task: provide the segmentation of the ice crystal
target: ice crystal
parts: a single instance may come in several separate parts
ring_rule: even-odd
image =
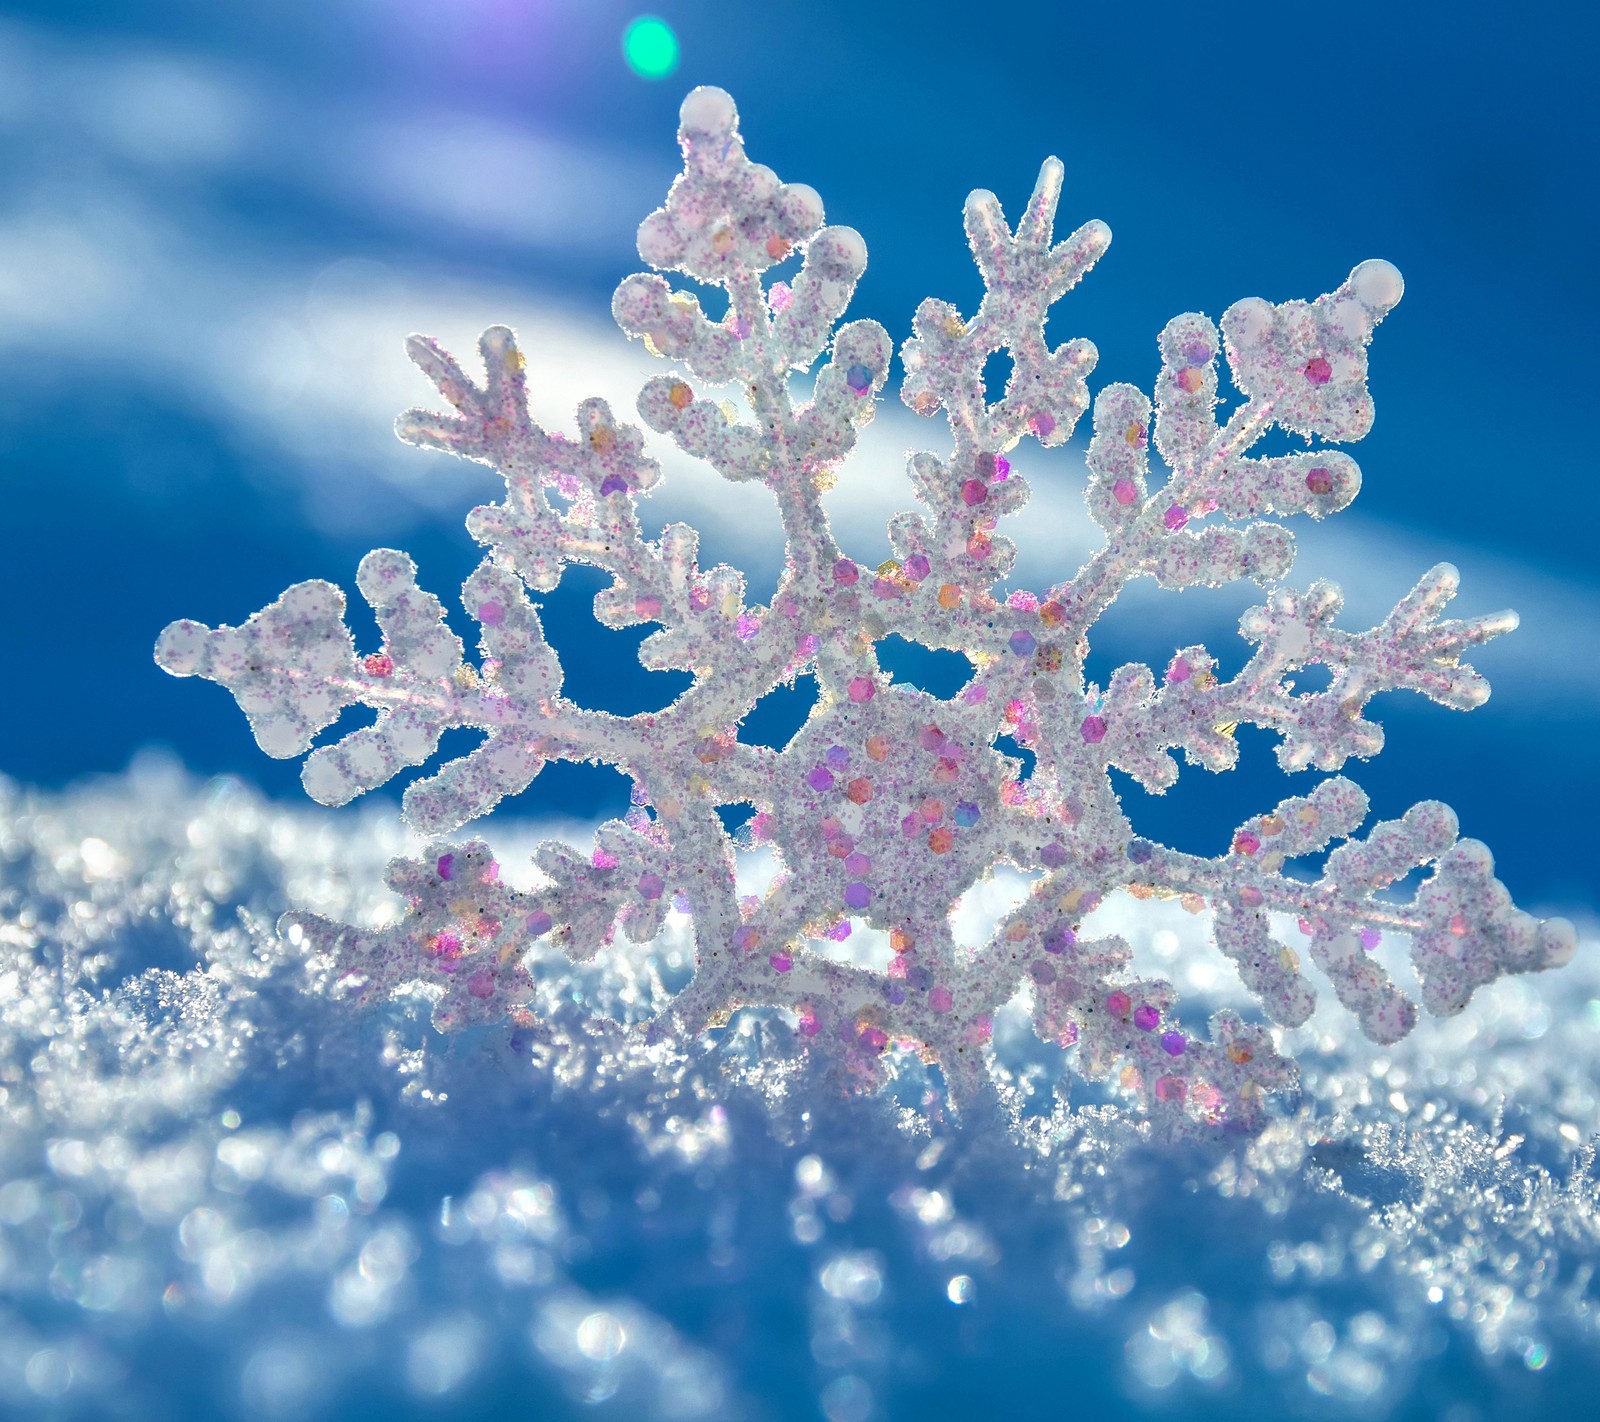
[[[1500,974],[1550,968],[1573,952],[1571,925],[1521,914],[1445,805],[1428,802],[1355,838],[1369,806],[1354,783],[1335,775],[1219,837],[1217,858],[1181,853],[1138,836],[1112,789],[1113,766],[1158,793],[1177,779],[1178,759],[1218,772],[1236,763],[1238,724],[1276,731],[1284,769],[1333,771],[1382,747],[1364,707],[1376,692],[1408,688],[1459,710],[1482,703],[1488,687],[1460,655],[1515,625],[1512,614],[1445,620],[1458,575],[1436,566],[1376,628],[1341,630],[1337,586],[1288,587],[1292,534],[1261,514],[1329,515],[1352,501],[1360,475],[1349,455],[1323,446],[1275,457],[1247,453],[1273,427],[1324,441],[1359,440],[1372,423],[1366,346],[1403,291],[1394,267],[1370,260],[1315,302],[1238,301],[1220,321],[1181,314],[1162,331],[1155,402],[1129,384],[1107,385],[1094,400],[1085,500],[1106,541],[1077,572],[1041,592],[1003,591],[1016,551],[998,527],[1028,502],[1026,441],[1061,446],[1089,407],[1090,342],[1045,343],[1045,316],[1105,252],[1111,235],[1099,221],[1053,238],[1063,167],[1050,158],[1014,231],[989,192],[968,198],[965,229],[986,290],[974,316],[928,299],[902,352],[905,404],[949,421],[950,448],[909,459],[918,508],[890,521],[891,557],[873,569],[842,554],[821,505],[890,375],[891,338],[875,321],[841,321],[867,257],[856,231],[824,225],[820,198],[747,159],[729,96],[703,87],[681,109],[684,172],[638,233],[644,261],[727,293],[720,318],[658,273],[628,277],[612,302],[620,327],[674,367],[641,390],[640,418],[731,481],[758,480],[774,495],[786,535],[786,564],[770,604],[752,605],[739,571],[699,565],[695,530],[675,523],[648,541],[637,508],[661,477],[641,434],[598,399],[580,405],[574,434],[543,430],[528,415],[523,351],[503,326],[483,334],[481,385],[431,340],[413,337],[408,350],[455,412],[403,415],[402,439],[492,465],[506,480],[505,501],[473,510],[467,528],[490,552],[462,589],[482,650],[475,668],[404,553],[373,551],[357,573],[384,642],[359,656],[335,585],[303,582],[237,629],[174,622],[157,647],[167,671],[216,679],[236,696],[269,755],[297,756],[350,705],[376,708],[377,723],[310,752],[302,778],[314,799],[337,806],[430,759],[447,729],[482,732],[482,745],[406,791],[405,816],[423,835],[444,836],[525,790],[549,760],[604,761],[633,778],[635,811],[600,828],[592,855],[548,843],[534,857],[548,882],[528,893],[506,886],[486,845],[445,841],[389,870],[410,911],[380,931],[291,914],[286,931],[332,957],[350,989],[372,999],[431,983],[440,1029],[531,1017],[529,948],[547,934],[581,960],[623,934],[646,943],[674,905],[693,914],[694,978],[638,1030],[649,1040],[693,1034],[744,1006],[783,1008],[871,1084],[895,1042],[938,1062],[958,1106],[990,1092],[986,1052],[997,1010],[1025,989],[1039,1036],[1076,1049],[1081,1072],[1121,1083],[1168,1129],[1259,1124],[1265,1096],[1297,1079],[1268,1026],[1219,1011],[1206,1038],[1178,1027],[1171,985],[1130,975],[1127,942],[1085,932],[1084,919],[1114,890],[1176,898],[1214,915],[1215,939],[1272,1023],[1303,1024],[1315,999],[1294,952],[1273,936],[1271,915],[1293,915],[1309,933],[1310,955],[1371,1039],[1390,1044],[1411,1030],[1417,1011],[1368,951],[1375,929],[1407,934],[1424,1004],[1448,1015]],[[1252,578],[1268,590],[1239,624],[1255,652],[1231,679],[1202,645],[1177,648],[1165,669],[1123,665],[1103,688],[1085,680],[1088,631],[1130,580],[1147,576],[1172,589]],[[642,663],[692,673],[691,687],[662,712],[619,717],[572,704],[534,603],[576,562],[611,575],[594,611],[605,626],[649,625]],[[972,678],[949,700],[889,680],[876,647],[892,634],[969,658]],[[1036,879],[977,952],[959,950],[950,925],[955,902],[1002,864]],[[808,674],[820,692],[807,722],[781,751],[740,740],[741,721],[765,695]],[[719,807],[747,804],[782,870],[759,900],[740,899]],[[888,935],[894,959],[879,973],[818,951],[855,921]],[[990,401],[983,367],[1000,350],[1013,362],[1003,395]],[[1292,691],[1290,674],[1313,663],[1329,670],[1326,690]],[[1421,865],[1432,870],[1408,901],[1379,896]],[[1219,420],[1221,360],[1242,401]],[[998,746],[1005,737],[1033,752],[1031,774]],[[1312,877],[1304,863],[1340,840]],[[797,275],[769,276],[796,255]]]

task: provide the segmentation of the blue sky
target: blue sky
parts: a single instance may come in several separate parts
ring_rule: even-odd
[[[610,289],[638,265],[631,233],[671,180],[676,106],[688,86],[712,81],[735,93],[752,154],[823,194],[830,218],[861,230],[872,258],[855,307],[904,339],[917,301],[934,293],[971,309],[979,290],[959,225],[962,198],[981,185],[1015,209],[1047,152],[1067,162],[1063,222],[1102,217],[1115,233],[1110,254],[1052,320],[1051,337],[1090,336],[1101,352],[1092,385],[1154,378],[1156,332],[1180,310],[1219,313],[1240,296],[1316,296],[1367,256],[1389,257],[1407,276],[1406,296],[1373,345],[1374,432],[1355,450],[1365,481],[1355,509],[1305,539],[1292,581],[1335,576],[1364,626],[1442,557],[1462,568],[1461,614],[1517,606],[1524,628],[1474,659],[1496,687],[1490,704],[1468,718],[1401,696],[1378,702],[1390,747],[1355,773],[1385,817],[1422,798],[1445,798],[1497,853],[1503,878],[1530,907],[1592,905],[1600,638],[1588,431],[1596,381],[1594,22],[1575,7],[900,5],[658,5],[683,44],[678,73],[653,84],[626,69],[619,40],[635,9],[598,0],[326,0],[233,5],[145,3],[0,7],[0,461],[9,517],[0,526],[0,652],[17,681],[0,714],[0,771],[45,785],[121,768],[142,745],[167,744],[200,772],[229,772],[297,797],[297,765],[262,758],[223,692],[163,676],[149,660],[155,633],[176,615],[236,623],[300,577],[351,583],[359,554],[378,544],[408,547],[447,600],[477,558],[460,519],[494,487],[480,471],[446,468],[392,440],[392,414],[425,394],[399,354],[403,335],[424,328],[461,347],[490,320],[520,328],[546,418],[566,420],[586,381],[625,406],[643,358],[607,322]],[[1213,853],[1236,821],[1290,792],[1261,738],[1244,745],[1253,769],[1218,779],[1192,771],[1165,802],[1131,804],[1148,832]],[[1220,651],[1250,588],[1139,601],[1100,640],[1108,656],[1154,656],[1199,630]],[[577,585],[558,594],[552,626],[576,695],[646,697],[644,678],[615,675],[627,646],[587,632],[587,598]],[[836,508],[850,549],[871,557],[913,426],[886,410],[870,470]],[[696,518],[720,556],[774,552],[687,473],[662,512]],[[613,809],[621,783],[566,769],[540,780],[529,806],[587,814]],[[1024,561],[1045,575],[1075,536],[1076,499],[1063,474]]]

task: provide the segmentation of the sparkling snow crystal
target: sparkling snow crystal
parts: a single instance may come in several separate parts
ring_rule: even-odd
[[[1168,1129],[1258,1123],[1266,1094],[1296,1081],[1269,1028],[1219,1011],[1206,1039],[1178,1028],[1171,985],[1130,975],[1127,942],[1084,932],[1084,920],[1111,891],[1176,898],[1214,915],[1215,939],[1273,1023],[1303,1024],[1314,1000],[1295,953],[1272,935],[1271,914],[1301,920],[1313,959],[1371,1039],[1390,1044],[1411,1030],[1417,1012],[1369,952],[1379,931],[1408,935],[1425,1005],[1448,1015],[1498,975],[1554,967],[1572,955],[1571,926],[1521,914],[1445,805],[1427,802],[1355,839],[1368,803],[1354,783],[1334,775],[1218,837],[1216,859],[1180,853],[1138,836],[1112,789],[1112,766],[1159,792],[1178,777],[1176,750],[1211,772],[1234,765],[1240,723],[1276,731],[1283,768],[1332,772],[1383,745],[1364,708],[1375,693],[1404,687],[1461,710],[1482,703],[1488,687],[1460,656],[1515,625],[1512,615],[1444,620],[1458,575],[1439,565],[1374,629],[1341,630],[1336,586],[1289,587],[1292,535],[1260,516],[1338,512],[1358,491],[1358,466],[1331,448],[1266,458],[1247,453],[1272,426],[1329,442],[1359,440],[1372,424],[1366,346],[1403,291],[1394,267],[1370,260],[1315,302],[1238,301],[1220,321],[1180,314],[1162,331],[1155,403],[1131,385],[1109,384],[1094,398],[1086,503],[1106,542],[1077,572],[1041,592],[1001,592],[1015,553],[1000,524],[1028,503],[1027,442],[1062,445],[1090,406],[1091,343],[1045,344],[1044,318],[1108,248],[1101,222],[1052,238],[1063,167],[1050,158],[1014,231],[989,192],[968,199],[965,228],[987,292],[974,316],[928,299],[902,352],[904,402],[949,422],[949,449],[910,457],[917,507],[890,522],[891,556],[873,569],[842,555],[821,508],[890,374],[891,338],[876,322],[840,322],[867,258],[856,231],[825,225],[818,195],[747,160],[729,96],[702,87],[682,107],[683,174],[638,234],[644,261],[728,293],[723,316],[654,273],[624,280],[612,304],[618,323],[669,366],[637,399],[642,421],[733,481],[760,480],[776,499],[787,538],[787,564],[769,606],[749,604],[740,572],[699,565],[695,530],[676,523],[648,542],[637,509],[660,479],[642,433],[597,399],[582,404],[573,434],[542,430],[527,413],[523,351],[502,326],[481,338],[482,384],[429,339],[412,338],[409,351],[455,412],[403,415],[403,439],[492,465],[506,480],[505,501],[473,510],[467,527],[490,552],[462,589],[482,650],[475,667],[403,552],[371,552],[356,579],[382,627],[382,646],[358,656],[338,587],[302,582],[238,629],[174,622],[156,652],[169,672],[213,678],[234,693],[269,755],[297,756],[351,704],[374,707],[377,723],[310,752],[303,783],[316,800],[337,806],[430,759],[448,729],[481,731],[484,743],[406,791],[405,815],[422,834],[443,837],[529,787],[549,760],[603,761],[634,779],[634,812],[601,828],[591,856],[549,843],[534,856],[546,886],[513,891],[483,843],[443,843],[389,871],[410,912],[378,932],[292,914],[286,930],[332,956],[350,989],[373,999],[420,982],[434,986],[439,1028],[530,1020],[532,944],[547,934],[580,959],[604,949],[617,930],[647,943],[674,906],[692,913],[695,976],[640,1033],[692,1035],[744,1005],[785,1008],[861,1082],[878,1081],[890,1044],[910,1043],[940,1065],[958,1108],[990,1092],[985,1052],[997,1010],[1024,988],[1040,1036],[1076,1048],[1080,1072],[1121,1083]],[[1268,590],[1239,624],[1255,653],[1230,680],[1203,646],[1179,647],[1163,669],[1123,665],[1103,688],[1084,680],[1088,631],[1132,578],[1174,589],[1252,578]],[[639,655],[648,668],[690,671],[694,684],[664,712],[621,717],[574,706],[534,602],[577,562],[612,576],[594,611],[606,626],[653,625]],[[889,681],[875,650],[891,634],[968,657],[975,673],[950,700]],[[1035,881],[976,953],[957,948],[949,916],[958,898],[1004,864]],[[764,695],[809,673],[821,692],[808,721],[781,752],[740,740],[741,721]],[[719,807],[747,804],[782,870],[760,900],[740,899]],[[880,973],[820,952],[853,921],[888,935],[894,958]],[[1002,398],[986,399],[984,361],[1004,349],[1014,364]],[[1326,690],[1292,692],[1288,676],[1311,663],[1328,668]],[[1421,865],[1432,871],[1408,902],[1377,896]],[[1220,357],[1241,400],[1218,421]],[[1032,750],[1031,774],[996,745],[1004,737]],[[1339,840],[1315,877],[1293,867]],[[816,369],[807,399],[795,400],[796,374]],[[763,276],[798,253],[792,281]]]

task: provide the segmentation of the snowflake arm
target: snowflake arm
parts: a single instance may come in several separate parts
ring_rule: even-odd
[[[1057,724],[1056,735],[1090,743],[1096,763],[1127,771],[1148,791],[1162,792],[1176,780],[1179,768],[1167,751],[1182,746],[1191,761],[1217,772],[1237,763],[1236,726],[1248,723],[1280,734],[1279,761],[1284,770],[1339,770],[1351,756],[1368,758],[1383,748],[1383,729],[1362,715],[1370,697],[1387,690],[1412,690],[1453,709],[1469,710],[1488,699],[1488,682],[1460,659],[1463,651],[1515,628],[1516,614],[1504,612],[1471,619],[1440,621],[1438,614],[1460,583],[1456,569],[1443,563],[1432,569],[1378,626],[1356,634],[1331,626],[1343,602],[1337,585],[1320,581],[1303,594],[1283,586],[1241,618],[1241,632],[1259,648],[1234,679],[1219,681],[1212,656],[1199,645],[1181,649],[1168,664],[1159,690],[1150,669],[1133,663],[1118,668],[1102,698],[1092,687],[1085,695],[1097,705],[1079,724]],[[1296,693],[1290,689],[1293,673],[1309,665],[1324,665],[1332,676],[1326,690]]]
[[[379,930],[364,930],[310,914],[285,914],[279,930],[330,968],[338,994],[368,1005],[413,991],[419,983],[434,997],[433,1022],[441,1031],[525,1019],[534,979],[524,961],[529,937],[549,930],[538,908],[499,881],[499,868],[487,846],[477,841],[457,846],[438,846],[430,861],[395,860],[385,876],[389,888],[408,900],[409,910],[399,921]]]
[[[985,296],[970,322],[948,303],[931,299],[920,306],[902,356],[906,371],[901,399],[920,415],[945,411],[954,444],[947,460],[921,452],[910,465],[914,488],[928,515],[902,514],[890,527],[896,554],[928,566],[918,579],[947,613],[966,599],[984,609],[990,587],[1009,571],[1016,550],[1009,539],[993,534],[998,518],[1021,509],[1030,496],[1025,480],[1012,476],[1006,454],[1027,431],[1049,446],[1064,443],[1089,403],[1085,380],[1098,358],[1093,344],[1079,338],[1050,352],[1042,332],[1049,307],[1079,281],[1110,245],[1110,231],[1094,220],[1057,245],[1051,236],[1064,172],[1055,158],[1046,161],[1017,233],[1013,236],[993,193],[975,192],[966,203],[967,237],[985,284]],[[985,400],[983,368],[990,355],[1006,349],[1014,365],[1003,397],[992,405]]]
[[[1337,440],[1359,440],[1372,425],[1372,401],[1366,387],[1366,349],[1376,327],[1400,299],[1404,286],[1392,265],[1376,260],[1362,263],[1339,288],[1313,303],[1291,302],[1278,307],[1255,298],[1236,303],[1223,318],[1222,333],[1205,316],[1189,313],[1170,321],[1158,341],[1163,361],[1156,388],[1155,443],[1172,474],[1156,494],[1148,491],[1149,401],[1134,386],[1110,385],[1096,400],[1087,498],[1091,514],[1106,532],[1108,543],[1070,583],[1051,593],[1070,610],[1070,622],[1087,628],[1134,575],[1154,575],[1163,586],[1214,585],[1246,575],[1270,583],[1286,571],[1294,555],[1291,535],[1278,525],[1259,523],[1241,529],[1191,528],[1217,511],[1237,520],[1271,512],[1325,516],[1348,505],[1359,487],[1360,471],[1350,457],[1334,449],[1258,460],[1244,454],[1273,424],[1294,433]],[[1225,349],[1235,386],[1248,397],[1223,424],[1217,423],[1219,349]]]
[[[306,752],[313,737],[352,705],[376,709],[377,721],[311,753],[301,777],[309,794],[323,803],[339,805],[430,759],[447,728],[483,731],[485,743],[405,792],[406,817],[424,833],[445,833],[526,788],[548,758],[587,758],[628,748],[629,729],[601,713],[578,711],[559,702],[560,668],[544,641],[537,615],[517,581],[486,563],[467,580],[462,595],[480,623],[485,654],[481,673],[464,663],[462,644],[445,626],[440,601],[415,587],[415,564],[405,554],[380,549],[362,560],[357,584],[376,613],[384,638],[383,649],[359,659],[343,619],[344,595],[322,581],[298,584],[239,628],[210,628],[187,620],[169,625],[158,642],[157,660],[168,672],[216,679],[236,696],[264,750],[280,759]]]
[[[1387,1044],[1408,1033],[1416,1022],[1416,1006],[1400,994],[1370,953],[1385,930],[1410,935],[1412,960],[1429,1010],[1442,1016],[1461,1010],[1474,991],[1505,972],[1542,971],[1569,962],[1576,941],[1565,920],[1538,921],[1515,909],[1505,888],[1493,877],[1493,859],[1478,841],[1459,839],[1454,812],[1438,802],[1421,802],[1398,820],[1378,823],[1362,841],[1349,837],[1367,814],[1367,797],[1348,780],[1337,776],[1241,825],[1221,859],[1206,860],[1139,842],[1135,851],[1145,883],[1160,892],[1204,896],[1217,909],[1217,941],[1276,1022],[1297,1026],[1310,1016],[1315,996],[1299,971],[1297,954],[1272,939],[1265,921],[1269,912],[1293,914],[1309,937],[1311,955],[1370,1038]],[[1334,837],[1346,840],[1328,856],[1323,873],[1310,883],[1283,874],[1285,862],[1325,848]],[[1434,870],[1405,904],[1373,898],[1420,866]]]

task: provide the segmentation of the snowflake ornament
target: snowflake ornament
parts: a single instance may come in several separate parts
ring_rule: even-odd
[[[1262,514],[1332,514],[1356,495],[1358,466],[1332,448],[1265,458],[1247,452],[1272,426],[1333,442],[1359,439],[1371,425],[1366,346],[1403,291],[1394,267],[1371,260],[1315,302],[1239,301],[1221,320],[1181,314],[1162,331],[1155,399],[1116,383],[1094,398],[1086,502],[1106,541],[1075,574],[1039,593],[1001,593],[1015,550],[999,529],[1030,497],[1013,455],[1024,439],[1060,446],[1090,406],[1091,343],[1045,344],[1045,315],[1105,252],[1111,235],[1099,221],[1053,240],[1063,166],[1050,158],[1015,231],[987,191],[968,198],[965,228],[987,291],[974,316],[925,300],[902,352],[905,404],[949,421],[950,449],[910,457],[917,507],[890,522],[891,557],[873,570],[841,553],[821,504],[890,374],[891,339],[874,321],[840,322],[867,259],[860,235],[825,223],[817,194],[747,160],[730,97],[701,87],[682,106],[683,173],[638,233],[643,260],[728,294],[720,320],[658,273],[628,277],[612,303],[618,324],[674,367],[642,388],[639,417],[730,480],[758,480],[773,493],[786,531],[786,566],[769,606],[750,605],[737,570],[699,565],[695,530],[677,523],[647,541],[636,509],[660,480],[641,431],[590,399],[571,434],[543,430],[528,415],[523,352],[503,326],[481,337],[482,384],[429,339],[411,338],[409,352],[455,412],[403,415],[402,439],[492,465],[506,480],[505,501],[473,510],[467,528],[490,552],[462,589],[482,654],[474,667],[404,553],[369,553],[356,579],[382,630],[381,648],[359,656],[335,585],[302,582],[237,629],[174,622],[156,648],[162,667],[226,685],[269,755],[297,756],[351,704],[375,708],[376,723],[310,752],[303,781],[314,799],[337,806],[430,759],[446,729],[480,731],[483,744],[407,789],[404,814],[421,834],[442,837],[528,788],[549,760],[601,761],[633,778],[635,810],[599,829],[592,855],[551,842],[534,855],[548,882],[530,893],[506,887],[485,844],[441,842],[389,873],[409,912],[377,932],[292,913],[286,927],[335,959],[347,985],[368,999],[431,983],[441,1030],[528,1018],[534,941],[548,937],[582,959],[624,934],[648,943],[674,904],[692,913],[695,975],[641,1033],[695,1034],[745,1005],[785,1009],[870,1083],[897,1042],[939,1063],[958,1108],[990,1092],[985,1050],[996,1011],[1025,988],[1040,1036],[1076,1048],[1080,1072],[1121,1083],[1169,1130],[1258,1123],[1267,1095],[1296,1081],[1269,1028],[1221,1011],[1205,1038],[1178,1027],[1170,984],[1130,976],[1127,942],[1084,933],[1084,919],[1112,891],[1179,898],[1214,915],[1215,940],[1273,1023],[1304,1023],[1315,1001],[1295,953],[1272,935],[1271,914],[1299,919],[1313,959],[1370,1038],[1391,1043],[1412,1028],[1417,1012],[1369,952],[1381,930],[1408,934],[1425,1005],[1452,1014],[1495,977],[1563,964],[1576,942],[1570,924],[1521,914],[1446,806],[1429,802],[1354,839],[1368,801],[1337,775],[1243,823],[1206,859],[1137,836],[1112,789],[1112,766],[1159,793],[1178,777],[1176,750],[1212,772],[1235,764],[1239,723],[1275,730],[1284,769],[1331,771],[1382,746],[1364,707],[1376,692],[1405,687],[1462,710],[1489,694],[1461,653],[1515,626],[1514,615],[1445,620],[1458,575],[1436,566],[1378,627],[1342,631],[1336,586],[1287,587],[1293,537]],[[1085,682],[1088,631],[1130,580],[1148,575],[1170,589],[1253,578],[1269,591],[1240,621],[1254,655],[1228,680],[1204,646],[1180,648],[1163,670],[1123,665],[1104,689]],[[611,575],[594,612],[610,628],[647,624],[643,665],[692,673],[692,686],[663,712],[617,717],[569,701],[535,601],[574,562]],[[974,674],[949,700],[889,681],[875,648],[889,634],[967,656]],[[958,949],[949,918],[958,899],[1002,864],[1037,878],[977,952]],[[741,721],[764,695],[807,674],[820,690],[809,719],[782,751],[740,740]],[[719,807],[753,805],[752,831],[782,866],[764,897],[741,900]],[[894,958],[883,973],[820,952],[854,921],[886,933]],[[1004,349],[1014,364],[1002,399],[985,399],[984,361]],[[1407,903],[1376,896],[1420,865],[1433,871]],[[1323,691],[1290,691],[1289,675],[1314,662],[1332,675]],[[1220,360],[1243,401],[1218,422]],[[1315,879],[1287,871],[1339,840]],[[1033,751],[1031,774],[997,747],[1004,736]],[[787,283],[764,275],[797,253],[800,271]],[[796,373],[816,369],[809,400],[795,400]],[[736,384],[747,414],[710,393]]]

